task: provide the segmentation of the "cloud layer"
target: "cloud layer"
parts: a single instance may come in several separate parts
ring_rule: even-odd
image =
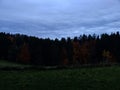
[[[33,35],[44,38],[50,37],[51,38],[55,38],[68,37],[68,36],[72,37],[77,36],[81,34],[90,34],[97,33],[95,34],[105,33],[109,33],[117,31],[120,31],[120,1],[118,0],[70,0],[18,0],[0,0],[0,31],[4,32],[19,33],[27,34],[29,35]]]

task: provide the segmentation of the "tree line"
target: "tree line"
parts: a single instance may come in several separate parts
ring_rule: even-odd
[[[13,62],[28,64],[44,66],[55,66],[74,65],[95,64],[99,64],[104,63],[108,64],[115,63],[119,63],[120,61],[120,36],[119,32],[108,34],[94,35],[96,34],[90,35],[80,35],[79,37],[75,37],[71,39],[69,36],[66,40],[66,38],[61,38],[61,40],[58,39],[52,40],[48,38],[46,39],[39,38],[31,36],[24,35],[18,34],[12,34],[1,32],[0,35],[0,60],[5,60]]]

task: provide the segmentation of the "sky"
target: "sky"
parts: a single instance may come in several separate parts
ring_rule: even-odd
[[[109,33],[113,32],[120,31],[120,0],[0,0],[0,32],[4,32],[16,34],[15,33],[25,34],[27,35],[36,36],[42,38],[49,38],[47,37],[54,39],[54,38],[71,37],[78,36],[82,34],[94,34]]]

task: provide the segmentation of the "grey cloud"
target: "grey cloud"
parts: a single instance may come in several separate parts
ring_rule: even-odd
[[[15,33],[20,33],[42,37],[47,37],[54,38],[59,37],[57,38],[64,37],[71,36],[71,37],[79,35],[84,33],[87,34],[95,33],[99,34],[105,32],[110,33],[108,32],[120,31],[120,17],[119,19],[120,13],[120,6],[118,2],[118,0],[72,0],[63,0],[65,1],[59,0],[19,0],[21,1],[15,0],[2,0],[2,2],[0,4],[0,31]]]

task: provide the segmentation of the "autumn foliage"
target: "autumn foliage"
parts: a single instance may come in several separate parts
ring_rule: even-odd
[[[68,39],[62,38],[61,40],[55,39],[56,40],[44,39],[23,35],[17,34],[13,35],[8,33],[9,34],[4,33],[0,33],[0,59],[8,60],[14,62],[22,63],[27,64],[31,64],[45,66],[54,66],[59,65],[57,66],[67,65],[67,66],[71,65],[98,64],[104,63],[105,64],[119,63],[120,61],[120,37],[119,32],[115,33],[110,34],[112,35],[104,34],[100,35],[102,36],[92,35],[81,35],[80,37],[70,38],[66,38]]]
[[[18,54],[17,60],[20,62],[25,63],[30,63],[30,59],[31,59],[29,48],[28,44],[25,43],[21,46],[20,51]]]

